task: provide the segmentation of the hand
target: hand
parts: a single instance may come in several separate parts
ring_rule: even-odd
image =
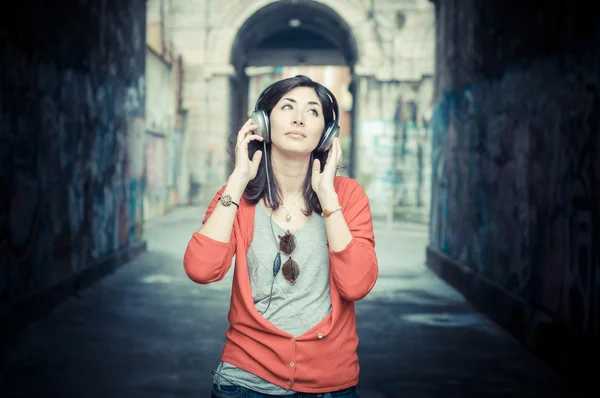
[[[252,160],[249,159],[248,147],[249,141],[256,140],[262,141],[264,138],[253,133],[258,127],[257,125],[252,123],[252,119],[250,119],[242,126],[237,135],[235,151],[235,167],[234,171],[238,176],[247,181],[250,181],[256,177],[257,171],[263,154],[261,150],[257,150],[254,154]]]
[[[334,179],[337,171],[337,167],[341,159],[342,154],[342,150],[339,137],[335,137],[332,146],[329,151],[326,163],[322,172],[320,172],[321,167],[319,159],[315,159],[313,163],[311,182],[312,189],[316,192],[317,196],[320,196],[326,193],[334,191]]]

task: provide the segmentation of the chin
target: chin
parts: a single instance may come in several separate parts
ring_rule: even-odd
[[[284,145],[278,147],[279,151],[286,154],[295,155],[308,155],[312,152],[314,148],[304,145]]]
[[[309,154],[313,151],[309,148],[291,148],[287,149],[284,149],[281,151],[287,154],[302,155],[311,155]]]

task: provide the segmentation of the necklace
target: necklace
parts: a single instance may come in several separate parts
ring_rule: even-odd
[[[281,205],[285,208],[287,213],[285,217],[286,222],[290,222],[291,220],[291,215],[289,209],[282,203]],[[299,196],[296,199],[291,208],[294,208],[299,199],[302,195],[302,191]]]

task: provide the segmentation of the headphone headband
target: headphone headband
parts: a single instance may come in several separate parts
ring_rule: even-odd
[[[257,101],[256,99],[255,107],[254,111],[259,111],[258,106],[265,93],[272,87],[279,82],[275,82],[273,83],[272,83],[262,90],[262,91],[258,97]]]

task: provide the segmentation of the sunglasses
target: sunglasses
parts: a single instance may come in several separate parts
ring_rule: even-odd
[[[296,284],[295,283],[299,275],[299,265],[294,261],[292,257],[292,253],[296,247],[296,238],[288,229],[283,236],[277,235],[280,240],[279,244],[279,248],[280,252],[290,256],[288,260],[283,264],[282,271],[284,278],[292,284]],[[277,265],[276,263],[275,268],[277,271],[281,262],[279,252],[276,258]]]

